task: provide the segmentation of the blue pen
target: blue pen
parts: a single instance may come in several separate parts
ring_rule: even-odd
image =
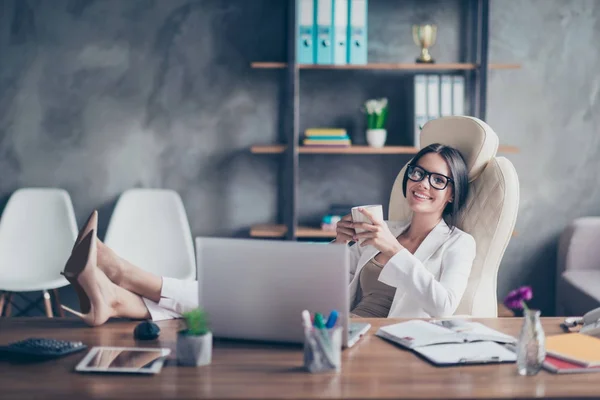
[[[330,314],[326,323],[326,328],[329,329],[333,328],[335,325],[337,321],[338,317],[338,313],[336,310],[332,310]]]

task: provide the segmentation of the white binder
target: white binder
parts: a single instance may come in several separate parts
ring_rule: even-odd
[[[347,64],[347,55],[348,51],[347,46],[348,16],[348,0],[334,0],[334,17],[333,15],[334,22],[333,55],[333,64],[339,64],[337,65]]]
[[[460,76],[456,75],[458,76],[453,76],[453,115],[464,115],[464,109],[465,83],[464,76]]]
[[[429,75],[427,78],[427,119],[430,120],[434,119],[439,118],[440,114],[440,79],[438,75]]]
[[[449,116],[453,115],[452,106],[453,93],[452,92],[452,76],[448,75],[441,75],[441,87],[440,92],[441,96],[440,113],[442,117]]]
[[[414,123],[413,146],[419,147],[420,143],[419,139],[422,126],[427,122],[427,79],[426,75],[414,75],[414,108],[415,112],[414,119]]]

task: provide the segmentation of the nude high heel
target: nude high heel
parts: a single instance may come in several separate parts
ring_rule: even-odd
[[[65,266],[65,271],[61,272],[61,275],[65,276],[73,286],[79,300],[80,308],[83,313],[88,313],[90,310],[90,302],[88,296],[82,288],[77,282],[76,277],[69,271],[67,271]],[[81,243],[82,239],[92,231],[97,231],[97,222],[98,214],[96,209],[90,215],[85,223],[80,230],[72,250],[72,254],[74,252],[76,247]],[[66,311],[72,312],[73,310],[70,309]]]
[[[63,275],[77,290],[81,292],[86,302],[80,305],[82,312],[77,312],[65,306],[61,306],[64,310],[80,317],[88,324],[92,326],[97,326],[103,324],[110,316],[110,311],[104,300],[96,279],[96,267],[97,251],[95,230],[93,228],[81,241],[74,249],[65,267]]]

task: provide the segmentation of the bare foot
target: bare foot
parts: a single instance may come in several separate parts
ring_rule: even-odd
[[[91,230],[75,248],[65,267],[64,275],[75,288],[84,293],[85,297],[88,301],[87,305],[88,311],[80,313],[73,312],[79,316],[88,324],[92,326],[97,326],[103,324],[112,316],[117,315],[115,310],[118,305],[116,293],[116,287],[97,266],[97,245],[95,231]],[[84,304],[80,304],[82,311]],[[69,311],[74,311],[66,308]]]

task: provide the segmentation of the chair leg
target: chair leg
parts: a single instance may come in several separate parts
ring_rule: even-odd
[[[4,292],[0,292],[0,317],[2,317],[5,301],[6,297],[6,293]]]
[[[51,300],[49,292],[47,290],[43,290],[44,303],[46,314],[48,318],[53,318],[53,314],[52,309]]]
[[[5,314],[6,317],[10,317],[11,316],[12,306],[12,301],[13,293],[8,291],[6,299]]]
[[[54,306],[56,311],[60,317],[64,318],[65,316],[63,309],[62,309],[60,300],[59,293],[58,289],[53,289]]]

